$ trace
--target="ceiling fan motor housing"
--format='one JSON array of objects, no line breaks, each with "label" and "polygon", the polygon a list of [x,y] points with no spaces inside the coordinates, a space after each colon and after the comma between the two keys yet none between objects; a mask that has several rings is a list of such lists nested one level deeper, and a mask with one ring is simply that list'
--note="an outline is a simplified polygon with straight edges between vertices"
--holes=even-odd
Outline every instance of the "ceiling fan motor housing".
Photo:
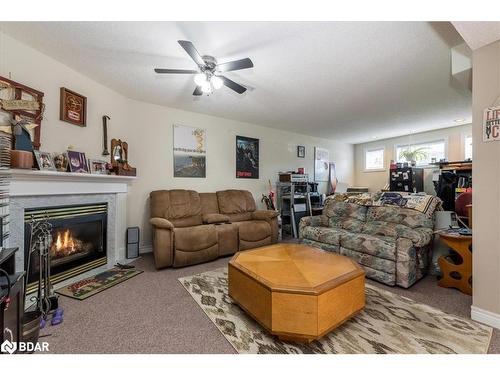
[{"label": "ceiling fan motor housing", "polygon": [[215,70],[217,65],[217,61],[215,57],[207,55],[203,55],[202,58],[205,63],[205,70],[207,70],[213,73]]}]

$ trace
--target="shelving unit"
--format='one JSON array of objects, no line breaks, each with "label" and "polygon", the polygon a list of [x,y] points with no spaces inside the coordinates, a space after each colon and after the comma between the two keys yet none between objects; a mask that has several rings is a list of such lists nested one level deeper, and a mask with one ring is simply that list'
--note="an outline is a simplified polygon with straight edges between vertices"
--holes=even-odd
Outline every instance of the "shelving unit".
[{"label": "shelving unit", "polygon": [[314,202],[320,202],[320,194],[316,192],[311,192],[310,184],[306,182],[277,182],[277,207],[280,212],[282,223],[282,233],[285,232],[290,233],[294,238],[298,238],[298,224],[301,218],[305,216],[311,216],[321,212],[321,207]]}]

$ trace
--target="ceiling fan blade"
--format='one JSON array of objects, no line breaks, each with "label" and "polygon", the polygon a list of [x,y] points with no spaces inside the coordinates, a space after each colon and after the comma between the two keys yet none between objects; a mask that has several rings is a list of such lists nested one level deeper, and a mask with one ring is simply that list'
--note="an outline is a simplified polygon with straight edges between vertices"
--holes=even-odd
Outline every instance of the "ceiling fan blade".
[{"label": "ceiling fan blade", "polygon": [[218,76],[223,80],[223,84],[229,88],[233,90],[239,94],[243,94],[247,89],[243,86],[223,76]]},{"label": "ceiling fan blade", "polygon": [[201,96],[202,95],[202,91],[200,86],[196,86],[195,91],[194,89],[193,95],[197,96]]},{"label": "ceiling fan blade", "polygon": [[183,40],[178,40],[178,42],[182,47],[195,62],[199,67],[205,66],[205,63],[201,56],[198,52],[194,46],[192,42]]},{"label": "ceiling fan blade", "polygon": [[217,65],[217,69],[221,72],[240,70],[254,67],[253,62],[248,58],[244,58],[246,59],[242,59],[229,62]]},{"label": "ceiling fan blade", "polygon": [[195,74],[200,73],[196,70],[192,70],[176,69],[170,69],[156,68],[153,70],[157,73],[164,74]]}]

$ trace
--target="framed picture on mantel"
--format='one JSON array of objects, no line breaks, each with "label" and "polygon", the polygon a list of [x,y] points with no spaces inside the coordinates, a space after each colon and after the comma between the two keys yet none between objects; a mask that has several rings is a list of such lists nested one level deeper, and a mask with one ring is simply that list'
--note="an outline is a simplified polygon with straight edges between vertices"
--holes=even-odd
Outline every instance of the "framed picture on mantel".
[{"label": "framed picture on mantel", "polygon": [[87,98],[81,95],[66,88],[62,87],[60,90],[60,120],[76,125],[83,127],[87,126],[86,125]]}]

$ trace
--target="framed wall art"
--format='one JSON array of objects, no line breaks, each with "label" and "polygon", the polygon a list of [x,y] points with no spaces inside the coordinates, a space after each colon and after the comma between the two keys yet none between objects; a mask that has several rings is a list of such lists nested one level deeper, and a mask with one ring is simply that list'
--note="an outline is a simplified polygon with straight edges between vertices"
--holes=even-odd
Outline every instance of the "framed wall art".
[{"label": "framed wall art", "polygon": [[174,177],[185,177],[206,178],[206,131],[205,129],[179,125],[173,125],[173,141]]},{"label": "framed wall art", "polygon": [[259,139],[252,138],[240,136],[236,136],[236,178],[242,178],[259,179]]},{"label": "framed wall art", "polygon": [[305,146],[303,146],[299,145],[298,147],[297,145],[297,157],[300,158],[305,158]]},{"label": "framed wall art", "polygon": [[46,152],[35,150],[33,151],[35,156],[37,165],[39,170],[57,171],[55,167],[53,157],[50,152]]},{"label": "framed wall art", "polygon": [[315,154],[314,177],[315,182],[327,182],[329,178],[329,151],[325,149],[319,147],[315,147]]},{"label": "framed wall art", "polygon": [[69,166],[70,172],[79,173],[89,173],[89,171],[87,161],[84,153],[70,150],[68,150],[67,153],[69,164]]},{"label": "framed wall art", "polygon": [[108,174],[107,166],[107,162],[102,160],[90,159],[88,161],[90,173],[93,174],[100,174],[104,175]]},{"label": "framed wall art", "polygon": [[60,120],[76,125],[83,127],[87,126],[86,125],[87,98],[81,95],[66,88],[62,87],[60,90]]}]

